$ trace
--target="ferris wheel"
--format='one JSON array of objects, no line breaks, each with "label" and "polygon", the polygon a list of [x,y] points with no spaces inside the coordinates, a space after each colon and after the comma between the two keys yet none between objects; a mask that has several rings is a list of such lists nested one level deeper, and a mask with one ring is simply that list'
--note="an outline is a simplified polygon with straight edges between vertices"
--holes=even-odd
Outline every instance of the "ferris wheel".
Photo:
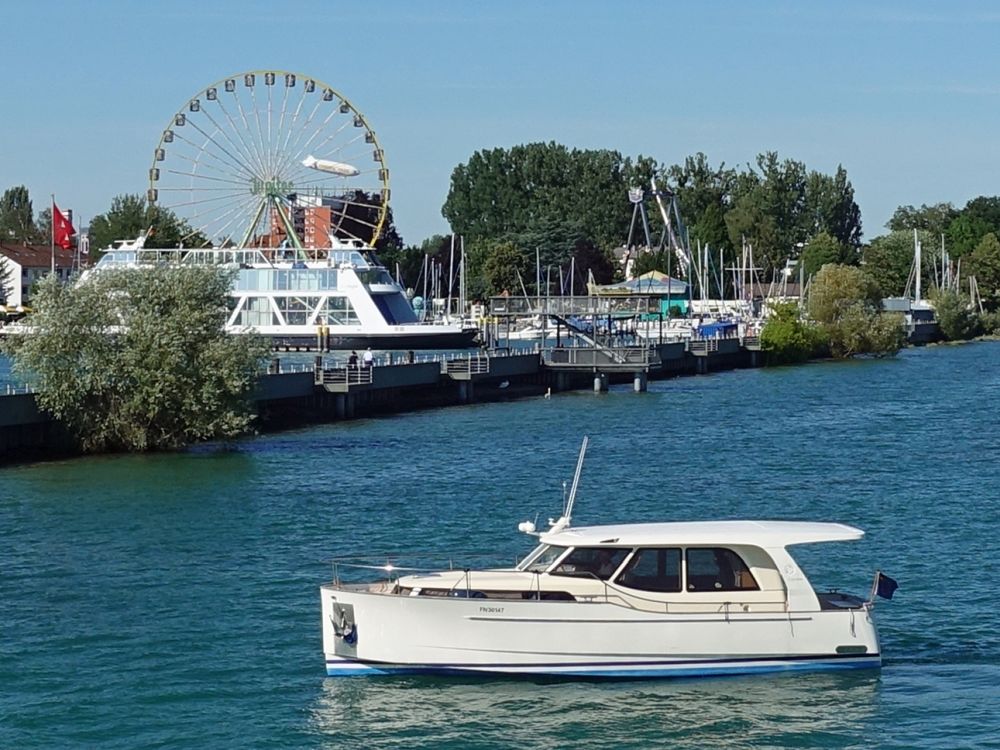
[{"label": "ferris wheel", "polygon": [[161,135],[149,174],[148,203],[174,212],[190,229],[182,241],[186,246],[285,247],[305,248],[330,247],[331,241],[373,244],[381,233],[388,211],[389,175],[382,149],[363,114],[341,94],[316,78],[283,71],[252,71],[225,78],[197,93],[176,112]]}]

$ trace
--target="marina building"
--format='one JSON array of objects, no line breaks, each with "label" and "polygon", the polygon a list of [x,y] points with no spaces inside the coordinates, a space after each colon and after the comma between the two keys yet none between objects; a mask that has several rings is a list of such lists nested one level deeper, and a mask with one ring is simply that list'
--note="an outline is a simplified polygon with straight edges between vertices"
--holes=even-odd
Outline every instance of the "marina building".
[{"label": "marina building", "polygon": [[[9,244],[0,242],[0,305],[13,312],[30,304],[31,291],[35,283],[51,272],[53,261],[53,249],[47,245],[35,245]],[[68,281],[78,266],[77,253],[75,249],[68,250],[55,247],[55,272],[61,280]]]}]

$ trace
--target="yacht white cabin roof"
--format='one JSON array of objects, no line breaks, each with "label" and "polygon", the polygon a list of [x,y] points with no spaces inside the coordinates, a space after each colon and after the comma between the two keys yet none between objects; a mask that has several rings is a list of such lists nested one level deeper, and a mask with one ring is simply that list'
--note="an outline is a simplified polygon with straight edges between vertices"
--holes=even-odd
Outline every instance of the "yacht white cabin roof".
[{"label": "yacht white cabin roof", "polygon": [[862,530],[844,524],[820,522],[731,520],[704,522],[672,522],[579,527],[540,533],[540,540],[546,544],[564,546],[706,545],[746,545],[767,548],[778,548],[800,544],[858,540],[865,534]]}]

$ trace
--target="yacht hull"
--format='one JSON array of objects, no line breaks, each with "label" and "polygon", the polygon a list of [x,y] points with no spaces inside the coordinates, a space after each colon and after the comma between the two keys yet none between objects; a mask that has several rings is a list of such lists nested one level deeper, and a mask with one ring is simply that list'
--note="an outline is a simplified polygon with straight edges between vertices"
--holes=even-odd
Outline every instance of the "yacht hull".
[{"label": "yacht hull", "polygon": [[416,673],[525,675],[588,678],[658,678],[877,668],[881,662],[877,634],[868,609],[773,612],[728,611],[685,613],[643,611],[606,602],[471,599],[444,597],[404,596],[330,586],[322,587],[323,633],[327,675],[334,676]]}]

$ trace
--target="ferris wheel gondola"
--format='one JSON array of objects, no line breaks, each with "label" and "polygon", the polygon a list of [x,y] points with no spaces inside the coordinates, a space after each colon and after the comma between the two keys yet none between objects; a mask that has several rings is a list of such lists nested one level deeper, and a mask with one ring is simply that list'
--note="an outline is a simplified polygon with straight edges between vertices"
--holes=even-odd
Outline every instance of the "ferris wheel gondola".
[{"label": "ferris wheel gondola", "polygon": [[174,114],[161,136],[149,171],[149,204],[172,211],[187,224],[183,241],[186,246],[273,247],[318,248],[340,241],[368,246],[377,242],[388,215],[389,174],[382,148],[364,115],[340,93],[318,79],[285,71],[252,71],[224,78],[199,92]]}]

